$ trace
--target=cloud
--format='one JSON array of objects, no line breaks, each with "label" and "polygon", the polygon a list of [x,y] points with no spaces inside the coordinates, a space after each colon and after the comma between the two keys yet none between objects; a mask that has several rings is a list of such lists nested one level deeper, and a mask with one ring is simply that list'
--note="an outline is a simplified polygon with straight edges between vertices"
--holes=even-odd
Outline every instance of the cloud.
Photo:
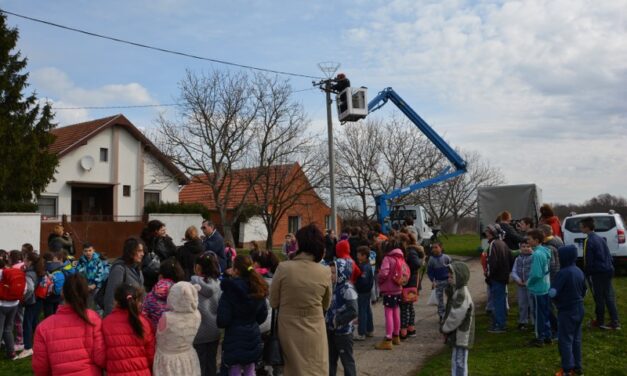
[{"label": "cloud", "polygon": [[580,201],[606,191],[626,195],[621,180],[627,173],[627,164],[616,160],[627,139],[627,32],[624,19],[627,0],[592,2],[581,0],[531,0],[511,2],[447,0],[443,1],[397,0],[379,3],[355,16],[360,22],[342,32],[343,43],[356,52],[356,58],[365,62],[357,74],[384,87],[392,85],[421,105],[415,106],[419,113],[431,111],[429,122],[451,139],[456,146],[481,151],[485,157],[494,159],[511,183],[532,182],[547,186],[545,197],[555,200],[565,197]]},{"label": "cloud", "polygon": [[[92,89],[88,89],[77,86],[64,71],[52,67],[48,67],[31,72],[31,79],[38,92],[39,99],[53,103],[53,108],[65,108],[116,105],[140,105],[157,103],[151,96],[147,89],[138,83],[118,84],[108,84]],[[90,112],[85,109],[72,109],[70,110],[57,110],[55,119],[61,126],[82,121],[90,120]]]}]

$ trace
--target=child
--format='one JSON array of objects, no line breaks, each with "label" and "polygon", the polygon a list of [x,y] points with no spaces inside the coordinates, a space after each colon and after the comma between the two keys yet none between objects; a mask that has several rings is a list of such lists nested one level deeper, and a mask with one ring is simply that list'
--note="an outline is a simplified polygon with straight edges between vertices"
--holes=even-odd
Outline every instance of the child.
[{"label": "child", "polygon": [[283,252],[287,259],[291,260],[297,252],[298,248],[295,237],[292,233],[288,233],[285,237],[285,240],[283,246]]},{"label": "child", "polygon": [[325,317],[329,350],[329,376],[336,376],[338,358],[341,360],[345,375],[356,375],[356,366],[353,354],[353,341],[352,337],[353,327],[351,323],[357,316],[357,293],[349,281],[353,270],[352,260],[348,259],[337,259],[331,265],[332,279],[334,286],[331,304],[326,313]]},{"label": "child", "polygon": [[552,336],[549,318],[550,311],[549,306],[550,302],[548,293],[550,288],[550,281],[549,279],[550,269],[549,265],[551,256],[550,251],[541,244],[544,238],[544,234],[540,231],[536,229],[528,232],[527,237],[528,244],[532,247],[533,251],[529,276],[527,283],[528,290],[532,296],[534,307],[535,339],[530,342],[530,345],[540,347],[552,343]]},{"label": "child", "polygon": [[130,284],[122,284],[116,290],[114,296],[116,307],[102,322],[102,329],[106,350],[106,372],[108,376],[125,375],[129,374],[150,376],[155,352],[155,338],[149,322],[141,313],[141,303],[144,293],[143,289]]},{"label": "child", "polygon": [[201,316],[198,310],[198,287],[183,281],[175,284],[171,287],[167,299],[167,304],[170,310],[164,313],[159,321],[156,336],[157,340],[156,353],[153,368],[154,376],[200,375],[200,367],[197,353],[193,348],[193,342],[201,322]]},{"label": "child", "polygon": [[556,375],[582,375],[582,355],[581,351],[582,335],[582,324],[584,316],[584,307],[583,303],[586,290],[584,274],[576,265],[577,249],[574,245],[561,246],[558,250],[560,261],[560,270],[557,274],[549,292],[550,297],[552,297],[558,310],[558,345],[562,364],[562,368]]},{"label": "child", "polygon": [[[233,262],[235,258],[237,255],[237,253],[231,241],[226,240],[225,243],[225,253],[227,268],[227,270],[231,268],[232,268]],[[253,249],[258,249],[257,243],[254,241],[250,243],[253,247]]]},{"label": "child", "polygon": [[201,376],[216,376],[217,372],[216,360],[220,337],[220,332],[217,326],[217,312],[219,299],[221,294],[220,283],[218,279],[220,274],[218,261],[214,253],[207,252],[200,255],[196,258],[194,267],[195,275],[191,277],[191,283],[200,286],[198,309],[201,315],[201,324],[194,340],[194,347],[197,353],[199,359],[201,372]]},{"label": "child", "polygon": [[373,269],[369,260],[370,250],[368,246],[359,246],[357,249],[357,257],[361,274],[356,283],[355,286],[358,296],[358,313],[359,317],[358,324],[358,335],[353,339],[360,341],[365,340],[365,336],[372,337],[374,330],[372,308],[370,303],[371,297],[371,291],[374,284],[374,276]]},{"label": "child", "polygon": [[[18,306],[15,318],[15,351],[22,351],[24,348],[23,330],[24,310],[24,306],[21,301]],[[16,250],[10,251],[8,256],[10,267],[13,269],[24,270],[24,261],[23,252]],[[30,295],[32,295],[34,287],[29,291]]]},{"label": "child", "polygon": [[407,284],[403,288],[403,298],[400,306],[401,318],[401,326],[400,339],[404,340],[408,337],[416,337],[415,322],[415,312],[414,303],[417,301],[419,292],[418,279],[418,272],[423,263],[424,253],[424,248],[421,246],[416,244],[407,246],[405,254],[405,259],[410,271],[410,276]]},{"label": "child", "polygon": [[[13,332],[16,314],[18,309],[19,300],[23,297],[24,291],[26,287],[26,282],[24,272],[20,270],[14,270],[9,268],[5,260],[0,257],[0,276],[2,296],[0,296],[0,330],[4,342],[7,359],[12,360],[16,355]],[[17,290],[21,290],[21,295]]]},{"label": "child", "polygon": [[[517,296],[519,311],[518,329],[526,332],[530,317],[530,313],[534,312],[532,299],[526,285],[529,275],[531,267],[532,254],[532,250],[526,239],[524,239],[519,245],[520,253],[515,260],[511,275],[512,280],[517,284]],[[531,323],[533,323],[533,318],[531,315]]]},{"label": "child", "polygon": [[24,320],[23,324],[24,342],[24,350],[16,358],[20,359],[32,356],[33,338],[36,327],[39,321],[39,316],[42,309],[42,299],[35,296],[34,291],[42,279],[46,274],[43,257],[33,252],[27,253],[24,263],[26,275],[27,287],[27,292],[32,290],[32,294],[26,294],[24,300]]},{"label": "child", "polygon": [[[46,261],[46,271],[52,280],[53,285],[49,294],[43,301],[43,307],[44,317],[46,318],[56,313],[59,305],[63,299],[61,292],[62,292],[66,277],[66,276],[73,275],[70,260],[64,261],[64,251],[56,251],[52,252],[48,252],[43,256]],[[71,269],[67,269],[68,265]]]},{"label": "child", "polygon": [[184,279],[184,272],[178,262],[174,257],[171,257],[161,262],[159,272],[158,281],[147,295],[143,305],[142,312],[150,322],[153,330],[155,331],[160,318],[166,310],[168,294],[171,288],[175,283]]},{"label": "child", "polygon": [[452,376],[464,376],[468,374],[468,368],[467,364],[468,356],[468,351],[471,347],[474,341],[474,316],[475,308],[467,285],[470,275],[469,267],[464,262],[454,262],[448,265],[449,273],[448,281],[449,285],[446,291],[447,297],[447,304],[445,314],[442,321],[440,330],[446,337],[446,343],[452,347],[451,370]]},{"label": "child", "polygon": [[432,254],[427,265],[427,274],[432,283],[432,289],[436,289],[436,294],[438,301],[438,314],[440,321],[441,321],[445,313],[444,292],[448,285],[448,266],[451,262],[451,258],[442,252],[444,252],[441,241],[434,241],[431,248]]},{"label": "child", "polygon": [[359,267],[352,258],[350,254],[350,244],[348,240],[342,240],[337,243],[336,248],[336,259],[346,259],[351,261],[352,268],[353,268],[350,283],[355,284],[361,273]]},{"label": "child", "polygon": [[217,317],[218,328],[225,328],[222,346],[222,362],[228,368],[229,376],[240,376],[243,371],[244,376],[255,375],[255,362],[261,357],[262,349],[261,336],[259,326],[266,320],[268,312],[266,301],[268,293],[268,285],[258,273],[254,270],[252,261],[248,256],[240,255],[235,258],[233,269],[233,278],[223,280],[221,284],[222,294],[219,301]]},{"label": "child", "polygon": [[80,257],[76,268],[78,272],[82,274],[87,280],[90,293],[88,301],[88,304],[91,309],[95,309],[96,305],[94,301],[94,297],[97,292],[102,286],[103,281],[107,279],[109,271],[109,267],[107,262],[101,259],[100,254],[96,252],[92,244],[88,242],[83,244],[83,252],[81,257]]},{"label": "child", "polygon": [[400,345],[400,306],[402,290],[402,286],[396,283],[393,278],[399,262],[404,259],[401,242],[396,238],[392,237],[382,245],[385,255],[382,262],[378,277],[378,282],[383,300],[385,316],[386,335],[383,341],[376,345],[376,349],[383,350],[392,350],[393,345]]}]

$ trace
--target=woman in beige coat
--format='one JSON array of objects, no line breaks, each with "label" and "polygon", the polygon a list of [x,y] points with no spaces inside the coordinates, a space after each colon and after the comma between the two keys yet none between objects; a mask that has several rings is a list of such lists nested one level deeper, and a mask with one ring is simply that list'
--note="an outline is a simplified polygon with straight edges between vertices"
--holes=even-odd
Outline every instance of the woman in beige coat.
[{"label": "woman in beige coat", "polygon": [[318,263],[324,254],[324,240],[321,231],[313,224],[300,229],[296,234],[299,250],[295,257],[290,261],[280,263],[273,278],[270,295],[270,303],[273,308],[278,309],[278,333],[285,363],[283,371],[284,376],[327,376],[329,371],[327,336],[323,312],[329,308],[331,297],[331,273],[329,268]]}]

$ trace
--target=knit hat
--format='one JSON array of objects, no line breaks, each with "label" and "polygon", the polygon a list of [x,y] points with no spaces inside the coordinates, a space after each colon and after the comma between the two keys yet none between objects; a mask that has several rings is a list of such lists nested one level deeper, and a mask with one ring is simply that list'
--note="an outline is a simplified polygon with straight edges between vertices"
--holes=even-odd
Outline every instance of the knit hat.
[{"label": "knit hat", "polygon": [[201,287],[188,282],[182,281],[175,284],[170,288],[167,300],[167,304],[170,309],[175,312],[187,313],[196,311],[198,307],[198,289]]},{"label": "knit hat", "polygon": [[503,230],[499,224],[491,224],[487,226],[485,231],[486,233],[490,233],[494,238],[501,239],[501,240],[504,238],[505,234],[504,230]]}]

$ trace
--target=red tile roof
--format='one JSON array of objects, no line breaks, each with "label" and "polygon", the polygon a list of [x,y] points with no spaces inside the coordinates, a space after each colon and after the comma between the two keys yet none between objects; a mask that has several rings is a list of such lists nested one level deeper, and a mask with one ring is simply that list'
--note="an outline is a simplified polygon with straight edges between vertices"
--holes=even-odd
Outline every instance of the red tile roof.
[{"label": "red tile roof", "polygon": [[87,144],[88,140],[100,132],[113,126],[121,126],[126,130],[145,146],[147,152],[154,156],[158,160],[178,179],[180,184],[186,184],[188,180],[184,173],[177,168],[166,155],[165,155],[138,129],[122,114],[112,116],[53,129],[51,133],[56,136],[54,143],[50,146],[49,150],[56,153],[60,157],[65,155],[81,146]]},{"label": "red tile roof", "polygon": [[[227,205],[227,209],[235,209],[240,203],[252,204],[256,204],[255,196],[251,189],[247,197],[245,195],[250,186],[251,179],[255,177],[258,170],[257,168],[248,168],[244,169],[232,170],[230,174],[225,177],[224,187],[230,187]],[[200,203],[211,210],[215,210],[216,206],[211,187],[206,183],[209,179],[213,179],[213,173],[208,176],[198,175],[191,178],[189,184],[183,187],[179,194],[179,202]],[[285,179],[287,174],[301,172],[298,163],[291,164],[271,166],[269,176],[270,179]],[[266,180],[258,182],[254,189],[261,193],[261,184],[265,184]],[[221,200],[223,200],[226,194],[226,188],[221,195]]]}]

